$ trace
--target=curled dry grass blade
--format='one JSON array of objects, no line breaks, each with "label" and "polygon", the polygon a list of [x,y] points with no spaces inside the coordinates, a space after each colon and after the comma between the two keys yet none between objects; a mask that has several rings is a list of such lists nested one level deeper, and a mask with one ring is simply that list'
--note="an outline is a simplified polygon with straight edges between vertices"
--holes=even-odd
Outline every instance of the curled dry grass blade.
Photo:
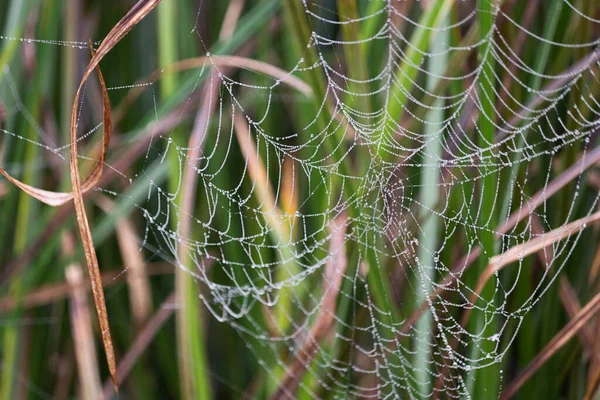
[{"label": "curled dry grass blade", "polygon": [[290,398],[295,398],[294,393],[309,365],[320,343],[330,331],[334,324],[336,312],[338,296],[347,267],[347,262],[345,246],[345,230],[347,225],[346,216],[340,216],[332,221],[329,226],[331,237],[330,241],[329,252],[332,256],[327,262],[323,279],[323,299],[313,325],[297,351],[295,360],[287,367],[285,376],[281,380],[278,388],[272,396],[271,400]]},{"label": "curled dry grass blade", "polygon": [[[98,183],[98,186],[103,186],[108,183],[119,177],[118,171],[122,171],[127,169],[145,152],[148,145],[152,139],[161,134],[172,130],[180,121],[183,116],[190,114],[185,102],[183,107],[176,108],[158,122],[151,123],[143,130],[145,134],[138,140],[133,143],[126,151],[122,153],[109,163],[114,167],[104,170],[101,178]],[[6,282],[14,275],[20,273],[27,263],[29,263],[32,259],[47,242],[62,226],[74,210],[73,203],[65,203],[46,225],[46,227],[34,242],[21,255],[4,266],[0,274],[0,282]],[[94,195],[93,191],[88,194]]]},{"label": "curled dry grass blade", "polygon": [[521,386],[553,355],[561,348],[581,329],[586,325],[589,321],[600,309],[600,293],[594,296],[590,302],[589,301],[574,318],[570,320],[568,324],[556,334],[553,338],[544,348],[512,382],[508,384],[502,393],[500,399],[507,400],[513,397]]},{"label": "curled dry grass blade", "polygon": [[[162,0],[140,0],[112,29],[95,52],[84,72],[74,99],[71,115],[70,132],[70,166],[72,186],[72,193],[55,192],[39,189],[23,183],[12,177],[4,170],[0,168],[0,173],[6,177],[9,181],[31,196],[51,206],[59,206],[73,199],[91,282],[97,312],[99,319],[106,356],[111,377],[116,391],[118,387],[116,372],[116,366],[100,273],[97,259],[83,200],[83,194],[95,186],[101,177],[109,145],[112,124],[111,117],[110,103],[105,82],[99,67],[99,63],[118,42],[153,9]],[[103,100],[103,144],[100,158],[82,184],[79,174],[77,147],[77,121],[79,101],[86,81],[95,70],[100,81]]]}]

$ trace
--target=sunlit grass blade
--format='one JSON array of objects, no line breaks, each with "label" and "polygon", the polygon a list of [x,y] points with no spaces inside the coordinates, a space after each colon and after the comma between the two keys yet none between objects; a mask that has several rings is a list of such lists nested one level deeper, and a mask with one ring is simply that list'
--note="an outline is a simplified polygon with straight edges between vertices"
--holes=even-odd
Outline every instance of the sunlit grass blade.
[{"label": "sunlit grass blade", "polygon": [[[436,0],[434,1],[425,3],[425,8],[422,14],[417,27],[410,38],[410,45],[406,48],[406,53],[397,69],[393,74],[393,81],[390,88],[386,104],[387,112],[386,117],[398,124],[403,116],[409,95],[415,84],[417,75],[419,71],[418,66],[422,63],[430,43],[430,39],[435,29],[437,29],[445,18],[454,2],[453,0]],[[385,160],[389,157],[385,155],[384,148],[380,146],[379,153]]]},{"label": "sunlit grass blade", "polygon": [[[418,255],[419,265],[415,267],[418,271],[416,278],[416,286],[419,287],[417,303],[425,302],[431,293],[436,277],[436,264],[439,259],[437,252],[439,232],[439,223],[437,215],[428,211],[436,209],[439,198],[439,185],[441,177],[441,171],[439,164],[442,157],[442,143],[444,112],[444,103],[441,99],[433,103],[432,108],[427,115],[425,130],[425,138],[427,142],[424,161],[421,171],[421,184],[420,201],[423,206],[422,218],[423,223],[419,239],[420,246]],[[432,314],[429,310],[418,321],[416,327],[420,337],[416,340],[415,370],[419,393],[423,396],[428,396],[431,390],[429,374],[431,366],[432,348],[431,337],[435,329]],[[427,77],[427,90],[434,90],[446,70],[447,58],[446,53],[449,40],[447,25],[447,18],[440,26],[440,32],[430,38],[432,42],[430,52],[438,55],[429,59],[428,71],[432,74]]]},{"label": "sunlit grass blade", "polygon": [[[176,272],[176,293],[182,309],[176,314],[177,328],[177,346],[179,353],[178,361],[181,393],[183,399],[211,398],[211,383],[209,373],[209,366],[204,332],[205,328],[202,323],[202,306],[194,279],[183,268],[178,268]],[[159,67],[166,67],[179,60],[177,20],[179,11],[178,3],[173,1],[163,1],[158,7],[158,22],[161,28],[157,33],[158,43]],[[168,182],[171,193],[178,193],[180,166],[178,150],[166,148],[168,152],[169,178]],[[171,97],[177,89],[177,76],[173,74],[168,74],[160,80],[160,91],[163,98],[167,99]],[[177,253],[181,263],[187,268],[190,261],[185,248],[178,248]],[[174,146],[183,146],[184,140],[181,132],[175,131],[171,136]],[[196,196],[192,188],[187,188],[187,195],[178,197],[180,203]],[[177,231],[179,222],[175,218],[172,222],[172,228]],[[189,213],[193,210],[184,210]],[[188,229],[187,234],[192,234]]]}]

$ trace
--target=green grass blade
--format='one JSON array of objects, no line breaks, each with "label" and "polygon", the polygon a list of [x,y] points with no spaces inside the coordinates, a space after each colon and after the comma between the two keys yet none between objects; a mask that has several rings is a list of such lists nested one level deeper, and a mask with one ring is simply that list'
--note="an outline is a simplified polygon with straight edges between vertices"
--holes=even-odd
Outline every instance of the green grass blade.
[{"label": "green grass blade", "polygon": [[[181,390],[181,394],[184,399],[207,399],[212,398],[208,359],[202,321],[203,310],[196,283],[191,275],[181,268],[177,268],[175,274],[175,291],[181,308],[176,316],[177,328],[177,346],[179,354],[178,361]],[[158,53],[160,66],[165,67],[178,60],[178,16],[183,10],[178,9],[178,2],[168,0],[158,4]],[[167,159],[170,173],[169,186],[171,193],[177,193],[180,179],[180,168],[178,151],[171,149],[166,149],[169,153]],[[169,74],[160,80],[160,91],[163,99],[168,98],[176,91],[178,83],[176,75]],[[187,250],[178,247],[179,262],[187,267],[191,261],[187,255]],[[174,145],[184,146],[184,139],[179,132],[175,131],[172,135]],[[173,229],[177,231],[179,222],[177,219],[172,219]],[[183,196],[179,195],[178,202],[181,206]]]},{"label": "green grass blade", "polygon": [[[492,53],[493,39],[493,30],[495,7],[491,0],[478,0],[478,19],[480,39],[486,39],[485,43],[479,48],[479,58],[481,65],[481,71],[478,82],[478,92],[481,105],[481,110],[478,122],[478,148],[483,149],[490,149],[482,153],[481,164],[482,177],[479,181],[480,204],[477,211],[479,216],[478,223],[482,228],[479,233],[479,239],[483,254],[479,257],[477,270],[480,274],[486,269],[489,260],[494,254],[495,246],[494,229],[497,224],[497,211],[495,205],[497,189],[497,174],[485,163],[493,163],[493,144],[495,140],[495,77],[494,73],[495,65]],[[475,311],[469,320],[470,331],[480,337],[471,347],[470,356],[472,360],[485,358],[487,354],[494,355],[496,343],[487,339],[496,333],[496,320],[487,316],[485,311]],[[470,376],[473,397],[479,399],[497,399],[500,387],[499,370],[498,363],[475,370]],[[478,303],[486,310],[490,308],[493,314],[495,305],[494,301],[496,286],[496,278],[492,277],[482,290]]]},{"label": "green grass blade", "polygon": [[[439,187],[441,172],[439,161],[442,157],[442,124],[444,119],[443,100],[437,100],[433,105],[427,116],[425,132],[428,142],[425,149],[424,165],[421,167],[422,175],[420,202],[423,206],[421,219],[424,221],[419,239],[419,271],[417,279],[421,281],[416,286],[420,288],[417,304],[426,301],[433,289],[435,278],[439,229],[439,222],[436,215],[427,211],[436,209],[439,197]],[[418,320],[416,328],[420,334],[416,344],[415,365],[416,379],[421,396],[428,396],[431,391],[430,373],[431,365],[431,336],[434,329],[432,311],[428,311]],[[446,19],[440,26],[441,31],[432,38],[431,52],[439,55],[430,57],[428,69],[431,74],[427,81],[427,90],[434,90],[445,72],[448,58],[446,52],[449,39],[448,31],[444,30],[447,25]]]},{"label": "green grass blade", "polygon": [[[411,38],[410,43],[405,50],[405,54],[398,69],[394,74],[387,100],[387,118],[392,121],[399,123],[404,113],[409,94],[413,87],[419,70],[418,68],[422,63],[430,43],[430,39],[433,34],[434,29],[438,28],[450,10],[454,2],[453,0],[436,0],[425,9]],[[388,159],[387,153],[380,147],[379,153],[384,159]]]}]

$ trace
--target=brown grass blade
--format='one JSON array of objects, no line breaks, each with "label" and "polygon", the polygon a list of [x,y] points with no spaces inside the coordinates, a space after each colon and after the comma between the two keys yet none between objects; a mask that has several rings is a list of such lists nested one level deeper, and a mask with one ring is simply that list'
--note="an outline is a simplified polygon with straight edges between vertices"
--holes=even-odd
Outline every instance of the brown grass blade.
[{"label": "brown grass blade", "polygon": [[589,274],[589,283],[592,284],[595,282],[598,277],[600,270],[600,248],[598,248],[595,254]]},{"label": "brown grass blade", "polygon": [[297,173],[295,169],[294,160],[290,157],[285,157],[282,166],[282,180],[280,192],[280,199],[279,201],[283,212],[289,215],[294,215],[298,209],[298,196]]},{"label": "brown grass blade", "polygon": [[[596,317],[595,325],[592,329],[592,338],[594,339],[591,357],[588,373],[588,386],[586,390],[586,399],[592,399],[597,390],[600,383],[600,317]],[[592,269],[597,266],[598,259],[600,255],[600,251],[599,249],[594,260]],[[596,277],[597,276],[590,277],[590,282],[594,282]],[[596,283],[597,287],[600,287],[600,283]],[[591,271],[589,275],[592,275]]]},{"label": "brown grass blade", "polygon": [[286,232],[279,220],[282,214],[276,203],[275,196],[267,171],[258,151],[256,145],[244,116],[240,113],[235,113],[234,120],[235,132],[240,149],[246,161],[246,169],[253,184],[253,190],[257,200],[260,205],[266,219],[272,229],[276,230],[281,237],[286,238],[290,234]]},{"label": "brown grass blade", "polygon": [[[573,319],[581,310],[581,306],[574,288],[571,285],[567,277],[561,275],[559,292],[560,298],[569,318]],[[594,348],[595,344],[593,331],[590,326],[586,324],[578,333],[579,338],[585,349],[585,351],[589,356],[594,357]]]},{"label": "brown grass blade", "polygon": [[505,233],[519,222],[527,217],[538,207],[568,184],[578,177],[585,171],[596,164],[600,163],[600,147],[596,147],[595,149],[588,153],[578,161],[554,179],[543,189],[539,191],[518,210],[512,213],[506,222],[499,229],[499,233]]},{"label": "brown grass blade", "polygon": [[84,282],[83,273],[79,265],[74,264],[67,267],[65,272],[66,278],[70,288],[70,311],[72,331],[79,377],[79,389],[81,397],[85,400],[94,400],[98,399],[101,392],[101,384],[94,341],[91,316],[89,310],[86,291],[83,286]]},{"label": "brown grass blade", "polygon": [[600,49],[596,49],[582,58],[565,70],[560,73],[560,78],[554,79],[540,90],[535,97],[522,108],[520,112],[516,114],[506,123],[502,127],[498,135],[497,141],[500,141],[507,137],[512,130],[535,109],[547,101],[547,94],[555,91],[566,86],[577,76],[586,70],[595,66],[600,57]]},{"label": "brown grass blade", "polygon": [[347,262],[345,250],[345,237],[346,219],[344,215],[332,221],[329,226],[331,237],[329,251],[332,256],[325,267],[325,271],[323,279],[323,301],[314,323],[296,354],[296,358],[288,368],[275,393],[271,396],[271,400],[287,398],[295,398],[293,394],[301,380],[320,343],[334,325],[334,317],[336,313],[336,306],[339,293],[347,266]]},{"label": "brown grass blade", "polygon": [[[587,227],[587,224],[600,220],[600,211],[587,217],[582,218],[564,226],[551,231],[547,233],[543,233],[537,221],[534,221],[535,230],[542,233],[538,236],[525,243],[512,247],[507,251],[490,259],[487,267],[480,276],[476,286],[469,299],[470,304],[476,304],[477,299],[488,281],[494,274],[513,262],[520,260],[529,255],[537,252],[544,264],[548,255],[543,250],[552,245]],[[463,328],[467,326],[468,321],[472,313],[472,309],[467,309],[461,316],[460,324]],[[589,332],[585,330],[580,334],[583,344],[592,349],[592,342],[588,336]],[[569,297],[566,300],[567,311],[574,311],[577,309],[573,307],[573,298]],[[448,372],[448,368],[444,367],[437,381],[441,385],[444,378]],[[456,349],[460,339],[456,337],[449,346],[453,349]],[[561,298],[570,294],[564,292],[564,285],[561,280]],[[578,304],[575,297],[576,306]]]},{"label": "brown grass blade", "polygon": [[[117,376],[120,381],[124,381],[131,371],[136,362],[147,348],[166,321],[170,318],[174,311],[172,304],[177,303],[176,294],[172,292],[164,301],[157,312],[151,317],[137,336],[135,340],[127,352],[122,358],[117,368]],[[110,381],[108,381],[104,384],[103,391],[103,398],[109,400],[115,391]]]},{"label": "brown grass blade", "polygon": [[600,211],[585,217],[581,218],[570,223],[562,227],[560,227],[540,236],[534,238],[525,243],[512,247],[507,251],[490,259],[489,265],[494,267],[493,269],[498,270],[502,268],[506,265],[516,261],[545,248],[566,238],[584,229],[590,224],[600,220]]},{"label": "brown grass blade", "polygon": [[[131,309],[135,325],[138,329],[144,324],[151,312],[152,306],[152,300],[149,281],[145,270],[146,266],[142,255],[137,244],[139,241],[133,224],[128,217],[122,217],[117,221],[116,230],[117,240],[127,274],[127,281],[130,293],[130,297]],[[105,196],[96,196],[96,203],[108,214],[114,210],[115,206],[114,202]]]},{"label": "brown grass blade", "polygon": [[503,391],[500,398],[504,400],[512,398],[523,384],[553,355],[563,346],[581,329],[585,326],[588,322],[600,309],[600,293],[595,295],[590,302],[572,319],[569,322],[563,329],[561,329],[536,357],[518,375]]},{"label": "brown grass blade", "polygon": [[219,35],[219,41],[224,42],[230,40],[234,32],[245,3],[245,0],[232,0],[229,5],[223,19],[222,26]]},{"label": "brown grass blade", "polygon": [[[470,298],[473,305],[489,279],[497,272],[512,263],[521,260],[525,257],[544,249],[558,242],[563,240],[584,229],[590,224],[600,220],[600,211],[587,217],[581,218],[561,227],[536,237],[524,243],[515,246],[503,253],[495,256],[490,259],[487,267],[480,276],[476,287]],[[466,326],[466,321],[471,313],[467,310],[464,314],[462,326]]]},{"label": "brown grass blade", "polygon": [[600,368],[596,368],[594,375],[590,381],[589,381],[584,400],[592,400],[598,389],[598,387],[600,383]]},{"label": "brown grass blade", "polygon": [[144,79],[137,82],[129,91],[127,95],[119,106],[119,110],[115,114],[114,118],[117,123],[124,117],[126,109],[148,88],[146,86],[165,74],[180,72],[188,70],[214,66],[218,68],[237,69],[241,68],[267,75],[295,89],[309,97],[313,95],[311,87],[298,77],[291,75],[286,71],[270,64],[260,61],[240,56],[226,56],[199,57],[182,60],[174,63],[165,68],[157,70]]},{"label": "brown grass blade", "polygon": [[[97,186],[102,186],[121,176],[115,172],[126,170],[142,154],[146,151],[148,145],[153,138],[172,129],[180,122],[183,115],[189,115],[187,107],[188,102],[184,102],[184,107],[178,107],[158,122],[154,122],[147,126],[145,130],[149,133],[138,140],[128,147],[126,152],[122,152],[120,156],[110,163],[115,168],[105,169]],[[19,257],[4,265],[0,274],[0,283],[8,281],[13,275],[19,273],[31,260],[48,239],[54,235],[71,214],[74,210],[73,203],[65,203],[46,225],[47,227],[29,247]],[[88,195],[93,196],[95,192],[91,191]]]},{"label": "brown grass blade", "polygon": [[[55,301],[61,300],[68,296],[70,288],[67,282],[44,285],[28,293],[23,295],[17,300],[15,297],[7,296],[0,298],[0,314],[6,313],[18,305],[26,309],[47,305]],[[164,262],[159,262],[155,263],[150,263],[146,265],[146,272],[147,276],[165,275],[174,273],[174,268],[170,263]],[[113,271],[106,272],[102,274],[102,285],[105,287],[110,287],[120,283],[127,278],[122,272],[123,268]],[[86,280],[86,290],[90,290],[91,286]]]}]

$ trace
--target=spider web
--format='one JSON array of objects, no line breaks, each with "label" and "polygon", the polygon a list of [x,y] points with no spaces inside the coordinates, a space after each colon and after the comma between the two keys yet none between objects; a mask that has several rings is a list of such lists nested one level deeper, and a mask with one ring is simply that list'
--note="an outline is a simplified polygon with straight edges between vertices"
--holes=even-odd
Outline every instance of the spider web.
[{"label": "spider web", "polygon": [[[311,32],[284,79],[221,62],[208,52],[203,66],[193,73],[193,92],[183,104],[205,110],[192,119],[185,106],[174,118],[156,113],[142,132],[124,132],[118,140],[123,147],[136,145],[145,136],[142,168],[121,170],[118,165],[107,164],[126,184],[97,191],[133,203],[146,222],[140,245],[173,262],[193,276],[201,288],[201,300],[216,320],[231,325],[243,338],[270,381],[272,391],[293,398],[295,391],[318,399],[327,391],[337,398],[430,398],[435,391],[454,398],[471,396],[478,370],[495,367],[508,351],[522,321],[557,278],[572,252],[585,222],[572,226],[577,216],[592,216],[599,198],[584,203],[588,212],[575,211],[580,202],[579,184],[592,156],[599,104],[595,96],[598,37],[584,43],[552,41],[520,25],[497,3],[492,4],[493,27],[483,38],[464,45],[449,43],[453,32],[466,32],[477,23],[478,9],[474,6],[453,25],[441,17],[436,27],[424,27],[418,15],[392,0],[361,5],[359,18],[346,18],[343,10],[334,10],[310,1],[301,4]],[[484,295],[478,288],[477,263],[501,265],[503,253],[563,227],[570,230],[566,238],[544,247],[543,269],[526,299],[516,299],[513,292],[528,271],[522,255],[503,271],[493,270]],[[27,139],[11,128],[2,129],[3,136],[41,146],[52,158],[67,162],[69,147],[56,145],[23,104],[14,85],[16,72],[6,67],[3,84],[8,115],[23,113],[35,128],[37,140]],[[575,60],[567,72],[536,71],[503,32],[517,29],[522,40],[534,41]],[[553,201],[555,166],[568,147],[581,149],[581,157],[568,165],[577,177],[565,218],[558,218]],[[387,55],[367,77],[350,76],[343,52],[359,48],[368,56],[375,47],[385,47]],[[148,83],[108,82],[111,92],[146,88],[145,98],[157,110],[159,77]],[[312,73],[326,80],[322,93],[313,87],[309,97],[286,85],[292,76],[308,81]],[[483,80],[489,82],[500,105],[488,116],[479,88]],[[2,37],[34,45],[76,46],[86,52],[86,43]],[[347,27],[372,27],[367,40],[346,40],[339,32]],[[287,124],[276,126],[266,118],[277,112],[303,122],[301,129],[291,130]],[[598,21],[565,0],[562,6],[575,19],[597,27]],[[451,74],[446,68],[455,53],[466,59],[478,52],[482,55]],[[424,29],[430,37],[425,51],[415,47],[408,33]],[[486,217],[484,199],[491,176],[495,219]],[[189,187],[188,174],[196,183],[194,203],[181,206],[181,198]],[[481,128],[486,120],[494,125],[495,139],[488,142]],[[100,124],[79,135],[82,143],[94,135]],[[495,236],[494,248],[482,246],[484,236]],[[525,105],[512,95],[516,91],[527,91]],[[178,185],[167,185],[166,176],[179,175]],[[441,83],[455,89],[439,93],[436,89]],[[434,7],[433,2],[416,3],[415,8]],[[183,129],[186,142],[176,140]],[[493,59],[496,69],[484,68]],[[412,65],[414,52],[422,54]],[[457,4],[443,12],[454,13]],[[191,33],[202,39],[196,27]],[[471,322],[478,316],[483,325]]]}]

